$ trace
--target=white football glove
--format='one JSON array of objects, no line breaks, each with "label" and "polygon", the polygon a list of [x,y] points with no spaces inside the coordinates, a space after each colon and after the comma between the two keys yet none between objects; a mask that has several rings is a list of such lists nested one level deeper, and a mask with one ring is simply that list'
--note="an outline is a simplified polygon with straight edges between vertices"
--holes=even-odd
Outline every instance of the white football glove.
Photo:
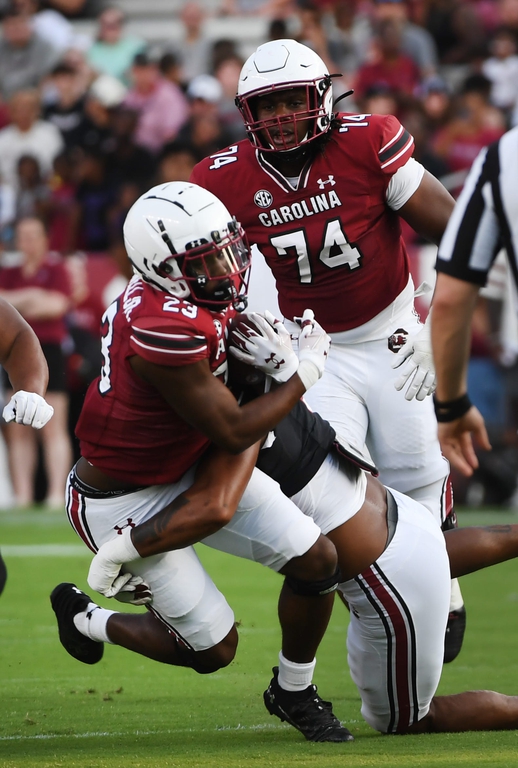
[{"label": "white football glove", "polygon": [[331,341],[329,336],[314,318],[314,314],[312,310],[306,308],[301,319],[301,331],[298,342],[298,350],[299,366],[297,372],[305,387],[306,391],[320,379],[323,373],[329,350]]},{"label": "white football glove", "polygon": [[[131,540],[131,527],[122,529],[122,533],[102,545],[92,560],[87,579],[89,586],[106,597],[116,597],[124,602],[129,602],[135,605],[143,605],[149,603],[152,597],[148,587],[140,576],[135,576],[130,573],[121,573],[122,564],[141,558]],[[127,596],[122,599],[122,593],[134,593]],[[137,589],[141,585],[145,586],[147,590]]]},{"label": "white football glove", "polygon": [[404,399],[409,401],[415,398],[420,401],[424,400],[426,396],[433,394],[436,387],[436,381],[435,370],[432,353],[430,333],[430,312],[422,329],[413,337],[409,337],[406,344],[400,349],[392,366],[395,369],[401,367],[400,376],[394,382],[395,389],[400,391],[408,384]]},{"label": "white football glove", "polygon": [[5,421],[9,423],[14,420],[16,423],[31,426],[36,429],[41,429],[50,419],[54,412],[53,407],[48,404],[43,397],[35,393],[19,390],[13,394],[8,404],[4,407],[2,415]]},{"label": "white football glove", "polygon": [[243,363],[254,366],[278,382],[285,382],[297,372],[299,361],[291,343],[291,336],[280,320],[278,320],[267,310],[263,315],[256,312],[250,313],[243,317],[243,321],[231,331],[229,341],[230,352]]}]

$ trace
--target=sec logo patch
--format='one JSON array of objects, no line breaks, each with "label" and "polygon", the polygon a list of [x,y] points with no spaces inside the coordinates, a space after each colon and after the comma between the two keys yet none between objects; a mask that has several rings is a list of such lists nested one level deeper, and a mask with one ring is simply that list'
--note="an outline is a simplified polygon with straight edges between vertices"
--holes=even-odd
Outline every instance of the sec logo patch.
[{"label": "sec logo patch", "polygon": [[254,201],[256,205],[262,208],[267,208],[271,206],[273,202],[273,197],[271,193],[267,190],[260,190],[255,193],[254,197]]}]

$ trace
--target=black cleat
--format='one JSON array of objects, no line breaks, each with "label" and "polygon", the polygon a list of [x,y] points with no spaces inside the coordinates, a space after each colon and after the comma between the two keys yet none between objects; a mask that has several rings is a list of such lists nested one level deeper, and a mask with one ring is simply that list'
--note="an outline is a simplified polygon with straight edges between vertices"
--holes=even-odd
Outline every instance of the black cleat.
[{"label": "black cleat", "polygon": [[73,620],[74,616],[86,610],[89,603],[93,602],[89,596],[70,583],[60,583],[52,592],[50,598],[52,607],[56,615],[60,641],[67,652],[76,659],[87,664],[95,664],[101,660],[104,650],[104,643],[95,641],[83,635],[76,627]]},{"label": "black cleat", "polygon": [[461,608],[449,612],[445,637],[444,654],[444,663],[450,663],[457,657],[462,647],[466,625],[466,610],[463,605]]},{"label": "black cleat", "polygon": [[278,667],[274,667],[272,671],[274,676],[263,696],[266,707],[270,713],[289,723],[301,732],[307,740],[317,742],[345,742],[355,740],[349,730],[344,727],[332,712],[332,703],[321,700],[315,685],[311,685],[302,692],[292,692],[283,690],[278,683]]}]

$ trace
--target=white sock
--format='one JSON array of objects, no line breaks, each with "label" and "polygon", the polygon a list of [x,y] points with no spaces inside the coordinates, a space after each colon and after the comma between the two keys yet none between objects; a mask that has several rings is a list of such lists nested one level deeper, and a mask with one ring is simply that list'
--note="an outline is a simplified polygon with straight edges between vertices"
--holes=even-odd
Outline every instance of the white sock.
[{"label": "white sock", "polygon": [[279,654],[279,670],[278,683],[281,688],[288,691],[301,691],[307,688],[312,682],[313,675],[316,664],[316,659],[308,663],[296,663],[286,659],[281,651]]},{"label": "white sock", "polygon": [[459,583],[457,578],[451,580],[451,586],[450,612],[456,610],[460,609],[464,604],[463,597],[460,588]]},{"label": "white sock", "polygon": [[112,643],[107,634],[106,626],[109,617],[116,612],[105,609],[90,601],[86,610],[80,613],[76,614],[73,618],[74,623],[79,632],[95,641],[100,642]]}]

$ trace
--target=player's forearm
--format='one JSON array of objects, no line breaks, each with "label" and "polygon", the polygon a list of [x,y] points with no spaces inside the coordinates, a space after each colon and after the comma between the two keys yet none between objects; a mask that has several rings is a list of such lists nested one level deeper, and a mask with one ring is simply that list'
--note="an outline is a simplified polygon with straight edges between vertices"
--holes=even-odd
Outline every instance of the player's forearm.
[{"label": "player's forearm", "polygon": [[192,486],[149,520],[132,529],[131,536],[132,542],[141,557],[145,557],[189,546],[216,532],[230,521],[235,512],[253,471],[259,450],[259,442],[246,451],[236,456],[216,448],[210,449],[200,463]]},{"label": "player's forearm", "polygon": [[296,373],[286,383],[279,385],[276,389],[245,405],[240,407],[220,425],[220,432],[211,436],[212,441],[232,453],[238,453],[264,437],[269,432],[288,414],[307,390],[299,377]]},{"label": "player's forearm", "polygon": [[455,279],[439,273],[433,301],[431,328],[432,347],[437,379],[436,398],[441,402],[447,402],[457,399],[467,392],[467,375],[471,336],[471,319],[478,293],[478,286]]},{"label": "player's forearm", "polygon": [[48,380],[48,367],[39,342],[32,328],[24,322],[11,339],[8,349],[3,349],[0,361],[7,373],[13,390],[16,391],[23,390],[45,396]]}]

